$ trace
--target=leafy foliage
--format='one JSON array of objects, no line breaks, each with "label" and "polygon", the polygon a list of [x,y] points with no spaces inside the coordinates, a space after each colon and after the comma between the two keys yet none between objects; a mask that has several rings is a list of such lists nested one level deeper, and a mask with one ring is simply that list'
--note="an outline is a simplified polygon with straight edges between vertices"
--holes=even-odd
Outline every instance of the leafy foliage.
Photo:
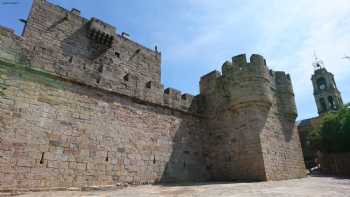
[{"label": "leafy foliage", "polygon": [[345,105],[339,112],[335,113],[329,113],[324,116],[321,121],[320,127],[313,130],[310,134],[310,141],[313,148],[320,150],[323,152],[331,153],[350,152],[350,105]]}]

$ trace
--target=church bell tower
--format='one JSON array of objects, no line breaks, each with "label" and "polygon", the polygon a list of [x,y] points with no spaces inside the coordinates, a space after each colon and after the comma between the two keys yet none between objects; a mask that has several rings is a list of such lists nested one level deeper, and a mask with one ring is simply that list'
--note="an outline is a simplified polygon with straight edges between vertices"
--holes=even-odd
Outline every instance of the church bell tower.
[{"label": "church bell tower", "polygon": [[315,56],[315,61],[313,65],[315,69],[311,79],[313,84],[315,101],[318,109],[318,112],[320,115],[327,112],[337,111],[338,110],[343,106],[343,102],[341,96],[341,94],[338,89],[332,73],[328,72],[326,68],[324,66],[323,62],[316,57]]}]

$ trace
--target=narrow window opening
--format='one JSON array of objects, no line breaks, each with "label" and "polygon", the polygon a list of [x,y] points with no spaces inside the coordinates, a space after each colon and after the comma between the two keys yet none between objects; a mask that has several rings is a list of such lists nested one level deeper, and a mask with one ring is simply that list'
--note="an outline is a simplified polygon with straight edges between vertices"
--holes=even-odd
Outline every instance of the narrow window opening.
[{"label": "narrow window opening", "polygon": [[156,164],[156,160],[154,155],[153,162],[153,164]]},{"label": "narrow window opening", "polygon": [[109,160],[109,153],[108,151],[105,159],[106,162],[110,161]]},{"label": "narrow window opening", "polygon": [[40,160],[40,164],[43,164],[44,162],[44,154],[46,153],[42,152],[42,155]]},{"label": "narrow window opening", "polygon": [[69,63],[72,63],[73,61],[73,57],[70,57],[69,59]]},{"label": "narrow window opening", "polygon": [[103,71],[103,65],[101,65],[103,64],[99,65],[98,70],[99,73],[102,73]]},{"label": "narrow window opening", "polygon": [[123,77],[124,81],[129,81],[130,76],[128,75],[130,74],[127,74]]},{"label": "narrow window opening", "polygon": [[151,81],[150,81],[146,83],[146,88],[149,88],[150,90],[151,86]]},{"label": "narrow window opening", "polygon": [[331,109],[336,109],[336,106],[334,100],[332,96],[329,96],[328,99],[329,103],[331,107]]}]

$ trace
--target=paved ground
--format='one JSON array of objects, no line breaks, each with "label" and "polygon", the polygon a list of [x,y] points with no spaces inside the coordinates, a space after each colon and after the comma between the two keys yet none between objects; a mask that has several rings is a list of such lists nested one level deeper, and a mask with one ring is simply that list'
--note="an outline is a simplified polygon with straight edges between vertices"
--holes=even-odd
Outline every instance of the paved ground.
[{"label": "paved ground", "polygon": [[221,197],[278,197],[343,197],[347,196],[350,197],[350,179],[342,179],[326,177],[310,177],[302,179],[284,181],[272,182],[246,183],[212,184],[206,184],[186,186],[144,186],[130,187],[121,190],[107,191],[77,192],[49,192],[29,193],[19,196],[22,197],[70,197],[68,196],[77,197],[140,197]]}]

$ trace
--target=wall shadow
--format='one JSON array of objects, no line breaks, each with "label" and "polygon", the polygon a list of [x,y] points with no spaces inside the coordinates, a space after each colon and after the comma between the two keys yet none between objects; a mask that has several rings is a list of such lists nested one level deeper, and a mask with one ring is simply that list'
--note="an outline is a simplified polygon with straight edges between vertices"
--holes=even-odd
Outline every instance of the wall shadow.
[{"label": "wall shadow", "polygon": [[104,55],[105,53],[110,47],[102,44],[97,43],[89,38],[88,33],[89,23],[87,23],[66,38],[61,41],[62,51],[63,49],[63,55],[67,57],[81,57],[85,59],[88,59],[92,61],[97,59]]},{"label": "wall shadow", "polygon": [[[202,118],[190,115],[181,114],[181,112],[175,112],[174,115],[181,117],[182,121],[173,138],[172,152],[168,162],[166,164],[165,169],[160,179],[159,184],[182,183],[186,185],[195,182],[204,182],[209,180],[209,175],[206,169],[205,161],[204,157],[205,153],[204,144],[206,143],[204,139],[205,134],[205,130],[202,124]],[[192,102],[191,107],[193,109],[195,108],[197,100],[195,98]]]},{"label": "wall shadow", "polygon": [[289,105],[286,103],[282,102],[280,96],[278,96],[277,106],[278,119],[281,124],[282,130],[283,135],[286,142],[290,142],[292,139],[293,135],[296,130],[296,129],[294,128],[298,126],[295,124],[295,121],[296,115],[292,114],[286,110],[286,105]]}]

